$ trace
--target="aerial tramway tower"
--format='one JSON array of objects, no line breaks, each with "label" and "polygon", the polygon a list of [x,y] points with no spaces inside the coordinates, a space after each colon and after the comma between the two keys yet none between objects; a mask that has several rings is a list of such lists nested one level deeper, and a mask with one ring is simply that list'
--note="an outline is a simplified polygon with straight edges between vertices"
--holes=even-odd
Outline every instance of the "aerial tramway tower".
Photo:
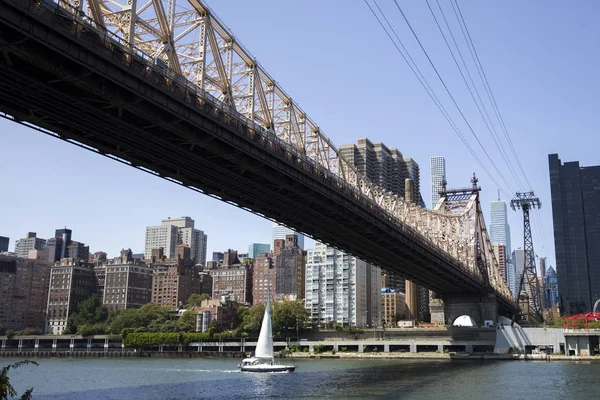
[{"label": "aerial tramway tower", "polygon": [[511,207],[513,210],[522,209],[524,221],[524,269],[521,275],[517,295],[518,300],[524,320],[528,323],[536,324],[542,322],[542,300],[536,272],[534,251],[531,231],[529,211],[532,208],[541,208],[541,203],[539,198],[535,197],[534,192],[530,192],[516,193],[516,198],[511,201]]}]

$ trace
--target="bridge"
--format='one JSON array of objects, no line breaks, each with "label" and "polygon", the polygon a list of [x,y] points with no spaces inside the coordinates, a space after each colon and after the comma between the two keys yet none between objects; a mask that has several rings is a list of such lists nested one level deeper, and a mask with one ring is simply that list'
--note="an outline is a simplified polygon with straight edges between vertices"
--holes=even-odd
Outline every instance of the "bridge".
[{"label": "bridge", "polygon": [[132,0],[71,0],[58,4],[50,0],[0,0],[0,115],[66,141],[286,225],[425,286],[439,294],[447,304],[467,302],[508,315],[516,313],[517,307],[499,272],[481,212],[477,182],[463,191],[447,191],[433,211],[422,208],[409,199],[382,190],[348,163],[324,133],[236,39],[208,7],[198,0],[151,0],[143,4]]}]

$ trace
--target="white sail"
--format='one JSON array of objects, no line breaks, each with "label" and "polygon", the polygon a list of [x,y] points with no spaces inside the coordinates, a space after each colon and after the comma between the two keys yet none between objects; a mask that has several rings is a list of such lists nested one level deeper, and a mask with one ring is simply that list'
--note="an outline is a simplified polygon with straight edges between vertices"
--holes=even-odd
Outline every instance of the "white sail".
[{"label": "white sail", "polygon": [[274,355],[273,344],[272,325],[271,320],[271,310],[270,301],[267,301],[266,307],[258,340],[255,352],[255,357],[260,358],[268,358],[273,359]]}]

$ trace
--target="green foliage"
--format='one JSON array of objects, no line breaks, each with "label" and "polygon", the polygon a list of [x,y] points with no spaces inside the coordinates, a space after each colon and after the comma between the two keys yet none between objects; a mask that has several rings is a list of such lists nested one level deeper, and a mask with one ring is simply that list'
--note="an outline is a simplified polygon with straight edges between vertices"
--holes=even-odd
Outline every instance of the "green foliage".
[{"label": "green foliage", "polygon": [[339,348],[339,351],[342,352],[347,352],[348,350],[349,349],[345,346],[343,346]]},{"label": "green foliage", "polygon": [[120,333],[122,340],[126,340],[124,339],[131,333],[133,333],[137,331],[137,329],[133,328],[124,328]]},{"label": "green foliage", "polygon": [[183,334],[183,343],[184,345],[188,345],[189,343],[194,342],[206,341],[210,339],[210,334],[207,332],[196,332],[192,333],[187,333]]},{"label": "green foliage", "polygon": [[16,333],[13,329],[10,329],[6,330],[6,335],[9,340],[13,338],[16,334]]},{"label": "green foliage", "polygon": [[104,306],[101,297],[97,294],[95,294],[90,297],[79,304],[76,312],[69,317],[65,333],[76,333],[86,335],[80,331],[78,327],[83,326],[83,331],[87,334],[95,334],[90,332],[100,331],[100,333],[104,333],[106,326],[100,327],[99,324],[105,323],[108,317],[108,312]]},{"label": "green foliage", "polygon": [[94,335],[105,334],[109,325],[105,322],[100,323],[92,324],[82,324],[77,327],[77,334],[84,336],[89,336]]},{"label": "green foliage", "polygon": [[148,303],[137,309],[126,309],[113,314],[109,317],[110,323],[108,330],[110,332],[120,332],[126,328],[132,328],[136,329],[140,327],[147,327],[148,331],[153,332],[175,332],[174,324],[166,324],[167,321],[175,320],[178,317],[174,315],[169,315],[169,308],[159,306],[153,303]]},{"label": "green foliage", "polygon": [[318,345],[314,345],[313,349],[315,354],[319,354],[323,352],[324,352],[325,346],[320,344],[316,344]]},{"label": "green foliage", "polygon": [[[272,321],[273,331],[275,336],[294,336],[297,328],[300,330],[304,327],[310,325],[310,314],[302,302],[276,302],[272,304]],[[251,307],[238,310],[238,317],[241,321],[239,329],[242,333],[246,333],[252,336],[257,336],[260,330],[265,310],[265,304],[258,304]]]},{"label": "green foliage", "polygon": [[38,329],[30,328],[29,328],[25,328],[21,330],[17,332],[16,331],[16,336],[22,336],[39,335],[43,333]]},{"label": "green foliage", "polygon": [[591,329],[600,329],[600,321],[592,321],[588,322],[588,328]]},{"label": "green foliage", "polygon": [[200,307],[203,300],[207,300],[211,298],[210,297],[207,293],[197,294],[196,293],[191,295],[188,299],[186,303],[186,309],[190,309],[194,307]]},{"label": "green foliage", "polygon": [[[9,369],[15,369],[27,364],[39,365],[36,361],[24,360],[4,367],[0,371],[0,399],[2,400],[17,396],[17,392],[11,384],[8,375]],[[21,400],[26,400],[30,399],[33,388],[30,388],[22,395]]]},{"label": "green foliage", "polygon": [[290,353],[299,352],[301,351],[299,350],[301,350],[299,346],[295,345],[290,345],[289,348]]},{"label": "green foliage", "polygon": [[173,345],[177,345],[183,342],[183,335],[179,333],[137,333],[133,332],[126,335],[123,341],[124,346],[130,348],[139,348],[143,346]]}]

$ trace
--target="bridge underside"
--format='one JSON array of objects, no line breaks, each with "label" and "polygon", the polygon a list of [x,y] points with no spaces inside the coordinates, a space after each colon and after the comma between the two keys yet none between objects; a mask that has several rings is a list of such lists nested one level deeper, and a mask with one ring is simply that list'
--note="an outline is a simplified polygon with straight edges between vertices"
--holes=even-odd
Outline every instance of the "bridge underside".
[{"label": "bridge underside", "polygon": [[[0,110],[18,121],[35,125],[55,133],[61,138],[83,144],[102,154],[112,156],[243,208],[287,224],[320,240],[340,248],[362,259],[396,272],[441,294],[489,293],[490,289],[481,281],[455,267],[447,256],[431,249],[414,235],[395,226],[372,203],[366,202],[333,179],[256,132],[216,103],[201,100],[188,89],[168,84],[144,65],[107,46],[101,39],[84,30],[74,34],[74,27],[56,19],[46,22],[3,1],[0,8]],[[498,298],[501,313],[512,313],[514,305],[506,299]]]}]

